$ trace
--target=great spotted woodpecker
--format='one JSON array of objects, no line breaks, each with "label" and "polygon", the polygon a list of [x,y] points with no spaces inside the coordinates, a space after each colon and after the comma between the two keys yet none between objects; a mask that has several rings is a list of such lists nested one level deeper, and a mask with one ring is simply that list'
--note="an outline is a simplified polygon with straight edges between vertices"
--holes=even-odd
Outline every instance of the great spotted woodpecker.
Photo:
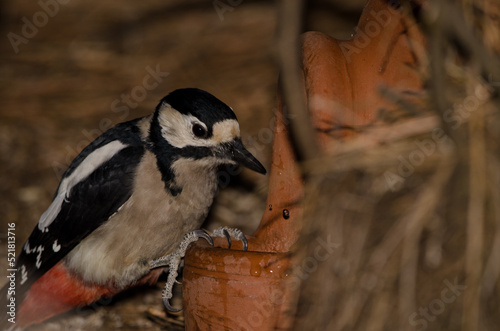
[{"label": "great spotted woodpecker", "polygon": [[[266,172],[261,163],[245,149],[241,141],[239,124],[231,108],[207,92],[191,88],[177,90],[164,97],[151,115],[116,125],[87,146],[74,160],[64,174],[50,206],[43,214],[24,246],[17,261],[16,290],[15,297],[17,309],[16,326],[24,326],[43,321],[57,314],[92,303],[103,297],[110,297],[132,286],[156,282],[163,269],[154,269],[159,266],[176,266],[173,260],[179,261],[179,254],[172,258],[186,233],[195,233],[189,240],[200,237],[211,238],[193,230],[199,228],[206,217],[218,187],[217,172],[226,164],[240,164],[262,174]],[[4,286],[2,300],[9,300]]]}]

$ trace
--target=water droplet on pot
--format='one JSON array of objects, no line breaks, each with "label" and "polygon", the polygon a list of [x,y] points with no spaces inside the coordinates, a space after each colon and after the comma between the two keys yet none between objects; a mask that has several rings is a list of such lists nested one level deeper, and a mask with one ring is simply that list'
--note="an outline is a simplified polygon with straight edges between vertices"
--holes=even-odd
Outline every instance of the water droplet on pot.
[{"label": "water droplet on pot", "polygon": [[272,211],[272,204],[269,204],[269,211]]},{"label": "water droplet on pot", "polygon": [[255,262],[251,264],[250,273],[251,276],[260,276],[262,271],[262,269],[259,263],[255,263]]},{"label": "water droplet on pot", "polygon": [[288,209],[284,209],[283,212],[283,217],[284,219],[288,219],[290,217],[290,213]]}]

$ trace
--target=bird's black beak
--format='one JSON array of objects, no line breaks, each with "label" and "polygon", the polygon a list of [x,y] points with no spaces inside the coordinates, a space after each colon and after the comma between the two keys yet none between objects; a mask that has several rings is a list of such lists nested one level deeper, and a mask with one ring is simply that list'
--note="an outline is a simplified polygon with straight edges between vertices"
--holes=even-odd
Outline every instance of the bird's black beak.
[{"label": "bird's black beak", "polygon": [[262,174],[266,174],[266,170],[262,164],[246,149],[240,139],[236,139],[226,145],[226,155],[232,160],[239,164],[257,172]]}]

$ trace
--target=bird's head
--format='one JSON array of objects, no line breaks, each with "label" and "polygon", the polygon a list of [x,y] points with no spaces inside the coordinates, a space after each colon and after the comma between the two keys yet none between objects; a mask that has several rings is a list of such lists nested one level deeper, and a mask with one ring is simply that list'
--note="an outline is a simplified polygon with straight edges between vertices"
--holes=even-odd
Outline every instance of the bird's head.
[{"label": "bird's head", "polygon": [[209,93],[195,88],[187,88],[175,90],[162,99],[156,109],[150,133],[153,144],[166,143],[173,147],[180,157],[199,160],[205,160],[211,164],[239,164],[264,175],[266,171],[262,165],[244,146],[241,140],[239,124],[235,115],[231,108]]}]

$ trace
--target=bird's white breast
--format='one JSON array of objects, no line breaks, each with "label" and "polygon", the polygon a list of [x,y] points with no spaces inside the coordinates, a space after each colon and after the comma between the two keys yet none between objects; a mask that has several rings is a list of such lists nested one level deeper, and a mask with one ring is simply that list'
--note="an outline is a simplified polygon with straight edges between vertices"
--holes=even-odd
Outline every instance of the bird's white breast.
[{"label": "bird's white breast", "polygon": [[173,167],[176,177],[176,184],[182,187],[182,192],[174,197],[166,190],[153,153],[147,151],[138,167],[134,183],[134,191],[129,200],[105,223],[93,232],[68,254],[65,261],[70,269],[83,276],[83,280],[104,284],[112,280],[120,287],[124,287],[139,279],[149,271],[149,261],[173,252],[186,233],[200,227],[207,214],[217,190],[216,169],[206,160],[195,160],[181,159],[173,163]]}]

